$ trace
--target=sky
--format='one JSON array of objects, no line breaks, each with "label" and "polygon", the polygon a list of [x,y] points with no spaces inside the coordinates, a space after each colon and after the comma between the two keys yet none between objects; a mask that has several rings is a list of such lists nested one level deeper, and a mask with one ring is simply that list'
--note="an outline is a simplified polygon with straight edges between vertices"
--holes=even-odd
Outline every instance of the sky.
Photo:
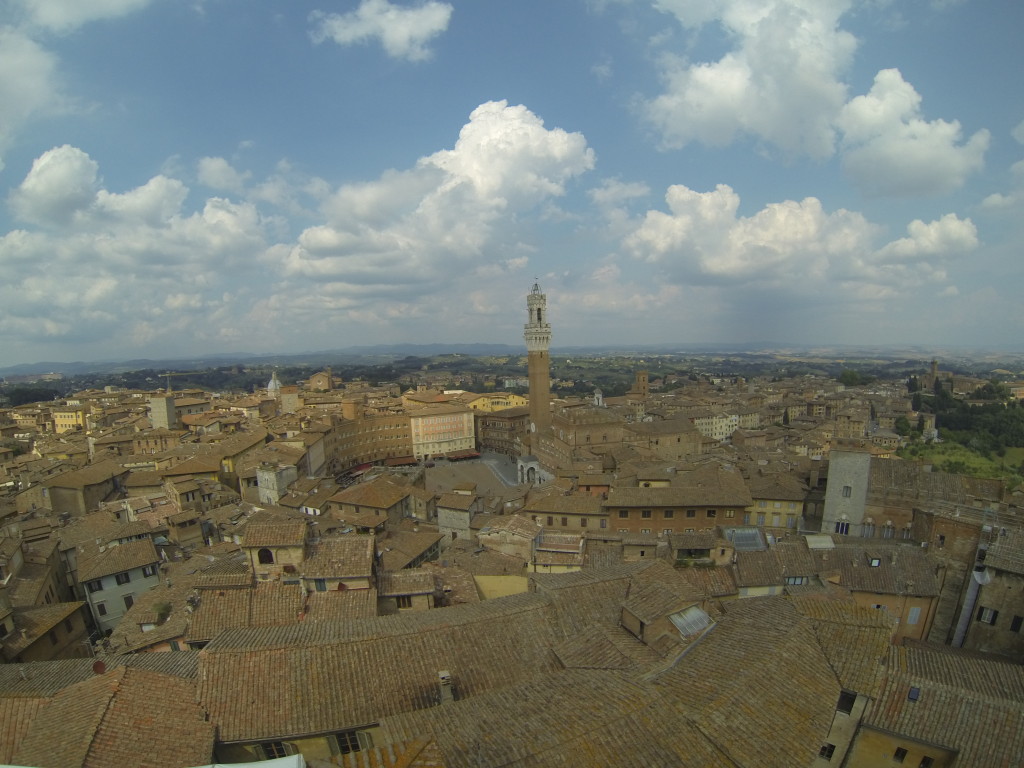
[{"label": "sky", "polygon": [[330,350],[369,344],[522,343],[526,296],[536,279],[547,296],[553,347],[644,344],[906,345],[1023,349],[1024,249],[1024,4],[1015,0],[525,0],[0,0],[0,364]]}]

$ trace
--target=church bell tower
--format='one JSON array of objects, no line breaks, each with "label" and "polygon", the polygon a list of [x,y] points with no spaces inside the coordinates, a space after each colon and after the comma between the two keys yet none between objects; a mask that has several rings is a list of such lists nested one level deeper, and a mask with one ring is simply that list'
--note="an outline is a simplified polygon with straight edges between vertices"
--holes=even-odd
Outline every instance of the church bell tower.
[{"label": "church bell tower", "polygon": [[545,434],[550,426],[550,368],[549,351],[551,336],[551,327],[547,320],[546,296],[541,292],[540,283],[536,282],[527,297],[528,322],[524,325],[524,337],[528,354],[529,401],[531,434]]}]

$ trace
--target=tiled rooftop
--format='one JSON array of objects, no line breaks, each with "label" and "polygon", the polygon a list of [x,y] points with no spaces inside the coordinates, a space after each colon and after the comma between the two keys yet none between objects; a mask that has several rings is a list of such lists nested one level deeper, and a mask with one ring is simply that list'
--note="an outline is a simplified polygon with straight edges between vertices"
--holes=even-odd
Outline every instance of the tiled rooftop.
[{"label": "tiled rooftop", "polygon": [[161,768],[171,765],[185,766],[209,763],[213,752],[214,729],[196,703],[193,682],[144,670],[121,667],[74,684],[57,693],[37,714],[14,753],[13,762],[23,765],[44,766],[92,766],[122,765]]}]

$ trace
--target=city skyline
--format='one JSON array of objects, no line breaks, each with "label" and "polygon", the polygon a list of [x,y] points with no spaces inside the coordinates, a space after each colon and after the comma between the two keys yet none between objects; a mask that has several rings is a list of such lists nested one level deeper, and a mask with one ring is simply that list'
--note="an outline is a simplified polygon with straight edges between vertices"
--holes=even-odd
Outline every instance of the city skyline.
[{"label": "city skyline", "polygon": [[0,265],[0,367],[46,360],[165,358],[236,352],[299,352],[393,343],[522,343],[522,305],[536,278],[549,299],[553,347],[674,343],[1019,347],[1024,151],[1024,87],[1010,74],[1021,65],[1014,39],[1024,7],[939,0],[911,8],[887,2],[637,0],[491,5],[456,2],[211,2],[9,0],[0,34]]}]

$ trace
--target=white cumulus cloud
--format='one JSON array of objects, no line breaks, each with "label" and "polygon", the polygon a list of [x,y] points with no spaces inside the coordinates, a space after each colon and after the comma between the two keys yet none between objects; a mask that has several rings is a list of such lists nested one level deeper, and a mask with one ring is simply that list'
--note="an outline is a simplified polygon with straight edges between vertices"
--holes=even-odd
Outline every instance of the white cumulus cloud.
[{"label": "white cumulus cloud", "polygon": [[21,32],[12,28],[0,26],[0,171],[4,167],[2,157],[11,141],[30,119],[62,108],[64,100],[61,91],[57,57]]},{"label": "white cumulus cloud", "polygon": [[150,0],[14,0],[15,5],[20,7],[30,24],[60,33],[69,32],[89,22],[127,15],[149,5]]},{"label": "white cumulus cloud", "polygon": [[397,5],[384,0],[363,0],[356,10],[343,14],[329,14],[318,11],[312,13],[310,18],[314,25],[312,36],[317,44],[328,39],[343,46],[372,41],[378,41],[390,57],[412,61],[420,61],[430,58],[432,53],[428,44],[447,29],[453,10],[450,4],[431,0],[412,6]]},{"label": "white cumulus cloud", "polygon": [[322,206],[327,221],[304,231],[285,260],[290,277],[318,282],[309,288],[320,293],[325,304],[342,310],[371,305],[379,297],[416,297],[427,291],[453,285],[452,275],[480,265],[493,253],[495,263],[514,257],[515,243],[503,240],[496,234],[502,225],[564,193],[567,181],[594,167],[594,155],[581,134],[546,128],[541,119],[523,106],[510,106],[505,102],[487,102],[473,111],[453,147],[422,158],[412,168],[387,172],[375,181],[341,186]]},{"label": "white cumulus cloud", "polygon": [[797,277],[806,285],[823,280],[832,268],[833,261],[840,261],[850,254],[868,252],[875,228],[859,214],[844,210],[826,214],[817,198],[769,204],[749,218],[738,216],[740,197],[728,185],[718,185],[714,191],[701,193],[682,185],[673,185],[666,193],[667,212],[653,210],[648,212],[623,242],[626,251],[636,258],[659,265],[673,279],[682,282],[729,284],[758,284],[766,288],[794,284]]},{"label": "white cumulus cloud", "polygon": [[900,297],[924,282],[934,283],[947,293],[950,282],[947,266],[979,247],[974,223],[950,213],[929,224],[917,219],[907,226],[908,236],[877,246],[881,229],[858,213],[845,210],[826,212],[817,198],[771,203],[748,217],[738,215],[740,198],[729,186],[721,185],[709,192],[698,192],[679,184],[669,188],[666,195],[667,211],[648,211],[623,240],[624,250],[635,258],[655,265],[669,281],[682,285],[708,284],[743,290],[765,301],[767,296],[809,298],[834,295],[836,302]]},{"label": "white cumulus cloud", "polygon": [[840,78],[849,66],[857,43],[852,35],[839,28],[839,19],[850,7],[848,0],[727,0],[718,3],[707,0],[659,0],[654,6],[673,15],[684,28],[694,31],[713,23],[718,24],[734,47],[718,60],[693,62],[680,56],[665,56],[662,66],[665,92],[646,103],[646,115],[659,131],[665,147],[678,148],[695,141],[712,146],[725,146],[744,134],[779,148],[788,155],[804,154],[819,158],[833,154],[835,137],[833,118],[846,99],[846,87]]},{"label": "white cumulus cloud", "polygon": [[20,185],[10,194],[10,202],[15,213],[21,220],[46,226],[61,226],[70,223],[73,217],[91,206],[96,197],[98,166],[85,152],[68,144],[47,151],[34,161],[29,172]]},{"label": "white cumulus cloud", "polygon": [[252,173],[238,171],[225,159],[221,157],[204,157],[199,160],[198,167],[198,178],[201,183],[212,189],[237,193],[243,192],[246,184]]},{"label": "white cumulus cloud", "polygon": [[263,221],[253,205],[209,197],[194,213],[183,209],[189,191],[180,180],[159,175],[132,189],[117,192],[104,189],[97,163],[79,148],[65,145],[43,153],[9,199],[14,212],[28,226],[0,236],[0,269],[6,278],[0,285],[0,337],[18,345],[41,340],[77,344],[103,344],[113,336],[188,347],[189,339],[218,338],[225,331],[245,332],[252,327],[246,297],[229,291],[241,282],[237,276],[251,271],[267,249]]},{"label": "white cumulus cloud", "polygon": [[58,33],[70,32],[86,24],[104,18],[115,18],[129,14],[150,4],[151,0],[12,0],[28,20],[28,24]]},{"label": "white cumulus cloud", "polygon": [[899,196],[938,194],[949,192],[961,186],[969,174],[981,170],[989,143],[989,132],[983,129],[974,133],[966,142],[962,142],[962,131],[959,121],[925,120],[920,114],[921,97],[896,68],[879,71],[869,93],[852,99],[841,111],[837,122],[843,132],[843,168],[855,182],[870,194]]},{"label": "white cumulus cloud", "polygon": [[876,252],[879,261],[905,262],[916,262],[939,256],[951,256],[970,252],[978,247],[977,229],[970,219],[961,219],[950,212],[938,220],[926,223],[918,219],[911,222],[907,227],[908,237],[899,239],[888,244]]}]

